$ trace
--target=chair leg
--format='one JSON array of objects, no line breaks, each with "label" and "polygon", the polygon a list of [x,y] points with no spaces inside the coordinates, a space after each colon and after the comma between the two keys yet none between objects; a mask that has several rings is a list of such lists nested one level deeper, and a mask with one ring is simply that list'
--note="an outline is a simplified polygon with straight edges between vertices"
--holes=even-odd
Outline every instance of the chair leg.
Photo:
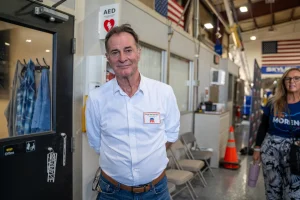
[{"label": "chair leg", "polygon": [[202,178],[200,172],[196,172],[197,175],[199,179],[203,185],[204,189],[207,185],[206,181]]},{"label": "chair leg", "polygon": [[202,173],[203,172],[198,172],[198,175],[200,179],[203,184],[204,187],[208,186],[207,185],[207,183]]},{"label": "chair leg", "polygon": [[173,200],[171,193],[170,195],[170,200]]},{"label": "chair leg", "polygon": [[188,190],[192,198],[192,200],[195,200],[194,196],[191,190],[189,185],[187,184],[189,183],[185,183]]},{"label": "chair leg", "polygon": [[207,161],[206,159],[205,162],[213,177],[215,177],[213,172],[208,162]]},{"label": "chair leg", "polygon": [[190,181],[187,182],[191,189],[196,198],[198,197]]}]

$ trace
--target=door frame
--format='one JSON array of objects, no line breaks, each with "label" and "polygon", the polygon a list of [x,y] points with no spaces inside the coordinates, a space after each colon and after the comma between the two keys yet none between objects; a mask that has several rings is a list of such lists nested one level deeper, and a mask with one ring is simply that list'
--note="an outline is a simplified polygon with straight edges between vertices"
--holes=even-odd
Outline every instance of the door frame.
[{"label": "door frame", "polygon": [[[26,157],[27,154],[16,156],[4,157],[3,147],[9,145],[22,143],[29,140],[33,140],[41,144],[35,149],[46,155],[48,152],[47,146],[55,146],[55,150],[60,151],[61,149],[61,133],[65,133],[67,136],[67,167],[57,167],[56,176],[63,175],[65,180],[61,182],[57,181],[57,184],[61,184],[67,180],[68,184],[67,188],[68,196],[61,199],[72,199],[72,182],[73,178],[72,171],[73,170],[72,145],[73,130],[72,129],[73,107],[73,54],[72,49],[74,34],[74,16],[64,12],[59,11],[69,16],[69,20],[63,23],[54,22],[50,22],[43,18],[33,14],[34,7],[39,6],[44,6],[48,8],[52,8],[41,3],[23,0],[0,1],[0,20],[33,29],[53,34],[52,56],[52,94],[51,92],[52,103],[51,107],[52,113],[52,131],[36,134],[31,134],[18,137],[13,137],[0,139],[0,163],[3,161],[8,163],[14,159],[24,159],[22,156]],[[61,161],[57,161],[57,165],[61,165]],[[5,180],[10,183],[10,180]],[[59,157],[59,152],[57,152]],[[43,198],[47,199],[48,197]]]}]

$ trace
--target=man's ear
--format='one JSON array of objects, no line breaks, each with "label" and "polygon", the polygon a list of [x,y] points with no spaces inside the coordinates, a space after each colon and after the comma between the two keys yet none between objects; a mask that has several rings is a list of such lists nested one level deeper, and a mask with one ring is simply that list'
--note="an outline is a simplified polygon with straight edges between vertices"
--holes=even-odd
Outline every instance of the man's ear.
[{"label": "man's ear", "polygon": [[141,47],[138,47],[138,58],[139,56],[138,60],[140,60],[141,51],[142,51]]},{"label": "man's ear", "polygon": [[109,54],[107,53],[105,53],[106,58],[109,65],[110,65],[109,58]]}]

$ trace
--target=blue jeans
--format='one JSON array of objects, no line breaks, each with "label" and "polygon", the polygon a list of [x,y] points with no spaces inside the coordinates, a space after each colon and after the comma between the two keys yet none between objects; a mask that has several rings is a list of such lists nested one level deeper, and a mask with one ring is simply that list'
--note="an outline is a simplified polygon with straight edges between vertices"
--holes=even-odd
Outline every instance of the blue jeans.
[{"label": "blue jeans", "polygon": [[99,192],[97,199],[98,200],[170,200],[170,195],[168,189],[167,182],[167,178],[166,176],[154,186],[152,184],[149,191],[141,193],[133,193],[126,190],[120,189],[120,187],[119,186],[115,186],[112,184],[106,179],[101,175],[100,174],[99,185],[100,189],[101,187],[101,192]]}]

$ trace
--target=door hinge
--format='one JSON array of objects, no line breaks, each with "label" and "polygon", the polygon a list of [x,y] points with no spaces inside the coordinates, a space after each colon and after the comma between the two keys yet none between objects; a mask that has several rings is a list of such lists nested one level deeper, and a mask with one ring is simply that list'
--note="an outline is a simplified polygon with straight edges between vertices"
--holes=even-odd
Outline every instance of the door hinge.
[{"label": "door hinge", "polygon": [[72,136],[71,139],[71,151],[72,153],[75,152],[75,137]]},{"label": "door hinge", "polygon": [[76,38],[72,38],[72,54],[75,54],[76,52]]}]

